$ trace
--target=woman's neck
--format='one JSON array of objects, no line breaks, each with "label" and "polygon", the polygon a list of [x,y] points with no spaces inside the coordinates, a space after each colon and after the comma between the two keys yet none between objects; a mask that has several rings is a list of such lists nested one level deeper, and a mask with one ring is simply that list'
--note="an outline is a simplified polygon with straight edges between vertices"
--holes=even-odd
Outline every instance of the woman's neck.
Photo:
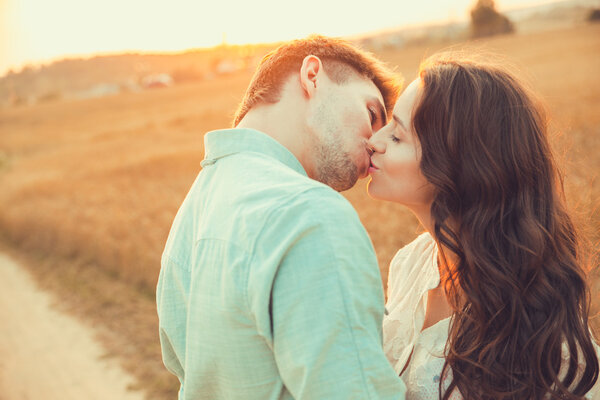
[{"label": "woman's neck", "polygon": [[[438,256],[437,265],[440,277],[440,285],[429,293],[428,296],[433,296],[431,299],[437,304],[436,308],[446,309],[444,303],[450,307],[450,302],[448,298],[448,291],[451,282],[452,276],[455,276],[456,267],[459,261],[458,256],[449,248],[438,240],[435,230],[435,220],[431,214],[430,207],[419,209],[411,209],[422,225],[434,239],[438,248]],[[454,230],[456,223],[445,221],[449,229]],[[439,302],[441,296],[443,296],[444,301]],[[442,313],[447,313],[445,309]]]}]

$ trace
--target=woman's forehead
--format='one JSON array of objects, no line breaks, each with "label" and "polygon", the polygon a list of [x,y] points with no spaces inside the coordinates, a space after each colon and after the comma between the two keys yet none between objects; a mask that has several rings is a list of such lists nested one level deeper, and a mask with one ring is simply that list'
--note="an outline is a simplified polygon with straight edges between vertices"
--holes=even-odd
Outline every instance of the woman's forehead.
[{"label": "woman's forehead", "polygon": [[422,83],[420,78],[417,78],[410,83],[399,97],[395,105],[394,110],[394,117],[402,120],[407,125],[410,121],[412,111],[418,97],[421,92]]}]

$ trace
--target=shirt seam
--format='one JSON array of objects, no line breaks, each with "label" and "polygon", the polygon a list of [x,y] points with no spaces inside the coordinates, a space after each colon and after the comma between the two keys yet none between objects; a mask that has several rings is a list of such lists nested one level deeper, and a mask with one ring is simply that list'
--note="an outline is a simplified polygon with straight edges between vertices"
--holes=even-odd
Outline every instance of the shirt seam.
[{"label": "shirt seam", "polygon": [[244,281],[242,286],[244,291],[243,296],[246,304],[247,310],[248,315],[252,316],[253,320],[256,321],[251,311],[250,304],[248,298],[248,283],[249,279],[250,267],[253,263],[255,254],[253,252],[249,252],[245,247],[239,245],[232,241],[226,239],[215,237],[204,237],[194,240],[194,253],[196,248],[201,241],[207,240],[211,240],[223,242],[229,244],[238,249],[242,252],[248,256],[248,266],[246,269],[244,276]]}]

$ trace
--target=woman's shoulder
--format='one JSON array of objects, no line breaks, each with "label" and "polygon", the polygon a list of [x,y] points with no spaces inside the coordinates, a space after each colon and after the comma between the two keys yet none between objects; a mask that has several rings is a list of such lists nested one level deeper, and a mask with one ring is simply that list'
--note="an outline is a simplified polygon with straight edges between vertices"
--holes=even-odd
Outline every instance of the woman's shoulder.
[{"label": "woman's shoulder", "polygon": [[390,264],[391,267],[397,266],[404,263],[413,261],[416,259],[420,258],[424,255],[430,255],[434,253],[436,248],[436,244],[432,236],[428,232],[424,232],[411,242],[399,249],[393,258]]},{"label": "woman's shoulder", "polygon": [[437,245],[429,233],[423,233],[410,243],[405,246],[398,251],[392,260],[389,266],[388,277],[388,298],[398,302],[400,295],[403,299],[409,294],[418,301],[426,289],[434,282],[439,281],[439,273],[437,267]]}]

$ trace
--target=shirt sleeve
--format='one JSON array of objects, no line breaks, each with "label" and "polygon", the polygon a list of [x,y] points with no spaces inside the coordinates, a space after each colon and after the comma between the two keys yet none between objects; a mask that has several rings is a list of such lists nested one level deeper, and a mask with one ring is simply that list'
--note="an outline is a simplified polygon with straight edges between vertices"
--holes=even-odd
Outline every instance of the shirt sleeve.
[{"label": "shirt sleeve", "polygon": [[[251,296],[251,307],[263,332],[271,343],[276,363],[284,384],[295,399],[404,399],[405,386],[385,357],[382,347],[382,325],[384,302],[382,284],[373,247],[353,208],[342,196],[324,191],[316,191],[319,196],[306,196],[279,210],[264,228],[262,243],[272,243],[267,253],[261,255],[257,252],[258,258],[267,265],[278,265],[272,277],[268,302],[258,294]],[[267,323],[265,305],[268,310],[268,327],[263,326]]]}]

